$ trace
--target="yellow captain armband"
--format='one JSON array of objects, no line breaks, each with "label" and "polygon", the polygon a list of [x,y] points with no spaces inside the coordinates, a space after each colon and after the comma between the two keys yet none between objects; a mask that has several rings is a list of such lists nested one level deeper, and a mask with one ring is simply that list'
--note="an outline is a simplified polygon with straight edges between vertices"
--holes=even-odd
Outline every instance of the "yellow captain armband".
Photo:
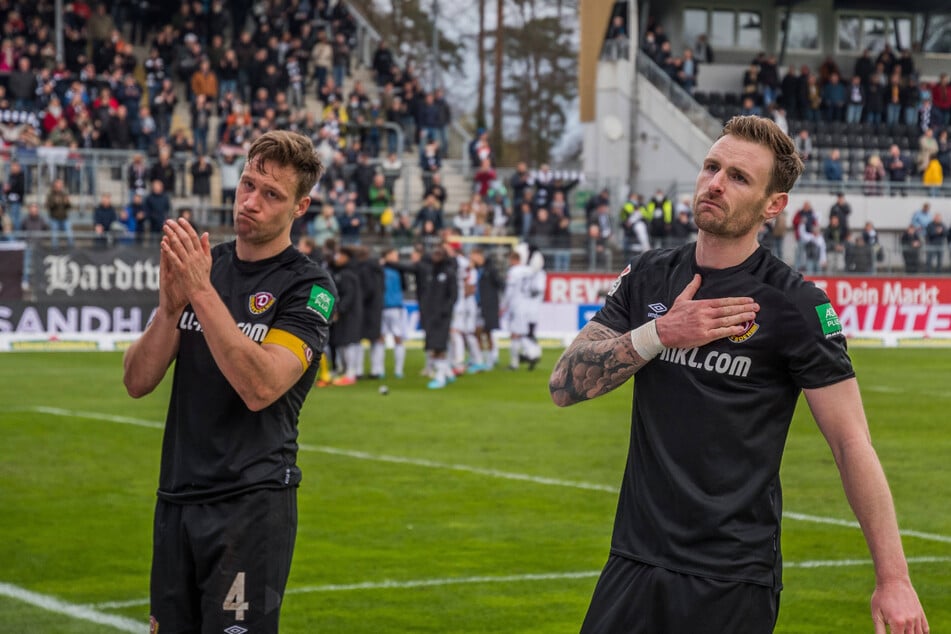
[{"label": "yellow captain armband", "polygon": [[297,356],[302,366],[305,370],[309,367],[314,357],[314,351],[308,344],[296,336],[286,331],[274,328],[271,328],[261,344],[276,344],[289,350]]}]

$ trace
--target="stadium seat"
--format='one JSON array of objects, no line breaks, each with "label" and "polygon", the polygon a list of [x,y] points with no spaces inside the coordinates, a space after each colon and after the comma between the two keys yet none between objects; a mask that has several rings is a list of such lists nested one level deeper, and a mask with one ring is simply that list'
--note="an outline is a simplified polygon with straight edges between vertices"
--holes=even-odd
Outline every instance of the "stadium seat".
[{"label": "stadium seat", "polygon": [[828,122],[824,124],[828,131],[834,134],[839,133],[843,133],[848,132],[848,126],[845,122],[841,121],[834,121],[832,122]]},{"label": "stadium seat", "polygon": [[851,163],[850,170],[850,180],[857,181],[863,180],[864,170],[865,165],[863,161],[856,160]]}]

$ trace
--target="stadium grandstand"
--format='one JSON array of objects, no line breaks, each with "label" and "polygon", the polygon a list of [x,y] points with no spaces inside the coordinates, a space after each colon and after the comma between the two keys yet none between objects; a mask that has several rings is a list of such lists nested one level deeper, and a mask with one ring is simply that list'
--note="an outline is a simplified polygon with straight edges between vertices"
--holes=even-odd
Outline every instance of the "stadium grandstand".
[{"label": "stadium grandstand", "polygon": [[[791,198],[785,229],[763,238],[784,240],[790,259],[799,244],[791,223],[796,212],[809,202],[824,230],[840,193],[849,206],[851,228],[841,249],[856,253],[847,264],[844,258],[822,268],[829,273],[882,270],[898,273],[938,273],[937,262],[946,263],[947,242],[934,235],[929,243],[926,225],[918,225],[917,241],[906,237],[914,215],[928,205],[939,216],[951,189],[943,180],[951,165],[951,146],[948,141],[951,106],[948,75],[951,70],[951,17],[946,6],[934,2],[862,3],[833,0],[815,3],[706,3],[702,9],[691,3],[615,3],[611,8],[590,3],[582,15],[581,84],[581,120],[585,129],[584,172],[599,172],[616,199],[633,190],[644,204],[657,192],[675,205],[691,192],[697,164],[727,118],[741,113],[773,117],[796,141],[807,167]],[[860,241],[866,222],[875,230],[877,245],[871,254]]]}]

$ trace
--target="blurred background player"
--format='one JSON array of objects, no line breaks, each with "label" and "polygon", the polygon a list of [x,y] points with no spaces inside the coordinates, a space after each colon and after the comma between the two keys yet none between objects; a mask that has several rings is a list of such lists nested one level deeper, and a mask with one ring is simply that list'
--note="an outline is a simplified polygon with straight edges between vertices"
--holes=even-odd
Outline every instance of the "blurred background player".
[{"label": "blurred background player", "polygon": [[475,247],[470,254],[470,263],[475,269],[477,277],[476,287],[477,289],[476,300],[479,310],[477,314],[476,333],[483,356],[483,364],[485,368],[490,369],[498,363],[498,347],[495,333],[500,327],[499,319],[500,311],[500,296],[505,287],[504,280],[491,260],[486,257],[484,250],[480,247]]},{"label": "blurred background player", "polygon": [[[384,280],[383,270],[377,259],[371,256],[369,248],[365,246],[359,246],[354,249],[357,259],[357,272],[360,278],[363,309],[361,332],[361,340],[368,340],[370,348],[371,367],[369,378],[378,379],[384,377],[383,360],[384,348],[381,342],[381,325],[383,306]],[[364,351],[361,343],[356,372],[356,376],[364,378]]]},{"label": "blurred background player", "polygon": [[450,243],[448,251],[455,254],[457,285],[457,298],[454,307],[450,334],[451,338],[450,345],[451,362],[454,374],[459,375],[466,371],[466,352],[468,349],[469,359],[468,372],[473,373],[485,371],[481,350],[475,334],[478,309],[476,298],[477,273],[467,257],[463,255],[458,244]]},{"label": "blurred background player", "polygon": [[335,368],[339,376],[331,382],[335,386],[348,386],[356,383],[359,360],[362,355],[361,340],[361,331],[363,324],[363,301],[360,278],[357,269],[357,263],[352,246],[341,246],[335,253],[334,259],[333,276],[338,292],[338,300],[331,337],[332,344],[335,349]]},{"label": "blurred background player", "polygon": [[532,291],[535,272],[529,265],[522,263],[522,257],[518,251],[513,251],[509,257],[509,268],[507,273],[502,311],[506,317],[510,338],[510,370],[517,370],[522,359],[526,360],[532,370],[539,359],[529,340],[531,330],[530,323],[532,312]]},{"label": "blurred background player", "polygon": [[457,296],[457,285],[455,263],[441,244],[433,249],[429,259],[429,266],[424,267],[424,286],[419,298],[425,336],[425,348],[431,358],[433,377],[427,386],[431,389],[440,389],[455,380],[447,354],[453,307]]},{"label": "blurred background player", "polygon": [[395,248],[389,248],[384,253],[382,258],[384,279],[383,304],[381,335],[378,341],[380,352],[380,374],[385,376],[385,337],[389,336],[393,338],[394,374],[395,378],[403,379],[406,353],[404,341],[406,336],[407,318],[406,309],[404,305],[404,290],[403,273],[401,269],[393,265],[399,262],[399,251]]},{"label": "blurred background player", "polygon": [[542,355],[542,349],[537,339],[537,328],[547,282],[547,275],[544,269],[544,256],[540,251],[534,250],[527,261],[532,273],[530,287],[528,293],[528,308],[529,330],[527,340],[522,343],[524,360],[529,364],[529,369],[533,369],[540,360]]}]

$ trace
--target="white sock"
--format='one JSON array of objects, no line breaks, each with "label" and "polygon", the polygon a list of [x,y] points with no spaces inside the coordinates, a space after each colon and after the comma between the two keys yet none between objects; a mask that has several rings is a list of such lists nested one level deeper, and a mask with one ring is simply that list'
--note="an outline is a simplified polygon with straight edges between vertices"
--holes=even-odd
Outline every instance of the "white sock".
[{"label": "white sock", "polygon": [[404,344],[400,343],[394,344],[394,372],[398,375],[403,375],[406,355],[406,350]]},{"label": "white sock", "polygon": [[480,348],[478,339],[474,333],[467,333],[465,336],[466,343],[468,347],[470,361],[474,364],[479,365],[483,365],[483,356],[481,348]]},{"label": "white sock", "polygon": [[374,341],[371,345],[370,351],[371,365],[371,374],[375,376],[383,376],[385,373],[384,363],[385,355],[385,343],[382,341]]},{"label": "white sock", "polygon": [[435,380],[443,382],[447,381],[452,372],[450,363],[448,358],[434,360],[435,370]]},{"label": "white sock", "polygon": [[362,341],[355,344],[354,345],[357,351],[355,354],[355,367],[354,365],[355,376],[363,376],[364,372],[364,353]]},{"label": "white sock", "polygon": [[521,346],[520,338],[510,338],[510,362],[509,366],[514,369],[519,368],[519,354]]},{"label": "white sock", "polygon": [[462,332],[456,331],[451,331],[450,336],[449,357],[453,365],[460,366],[464,364],[465,356],[465,344]]},{"label": "white sock", "polygon": [[360,375],[358,372],[358,366],[362,360],[363,352],[361,343],[356,343],[346,346],[345,359],[345,372],[347,376],[355,378]]}]

